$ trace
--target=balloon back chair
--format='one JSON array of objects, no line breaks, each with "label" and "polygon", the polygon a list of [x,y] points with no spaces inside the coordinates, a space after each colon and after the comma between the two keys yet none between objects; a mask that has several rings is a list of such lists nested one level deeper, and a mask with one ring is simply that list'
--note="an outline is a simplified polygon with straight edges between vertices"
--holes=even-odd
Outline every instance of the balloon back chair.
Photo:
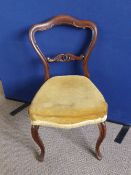
[{"label": "balloon back chair", "polygon": [[[102,157],[100,151],[100,146],[102,142],[106,135],[106,126],[105,122],[107,117],[107,104],[103,96],[94,84],[90,81],[87,65],[88,59],[95,44],[97,36],[97,29],[96,25],[92,22],[87,20],[79,20],[70,16],[61,15],[55,17],[48,21],[40,24],[33,25],[29,31],[29,38],[31,42],[33,47],[41,59],[44,65],[45,82],[36,94],[32,101],[28,111],[31,122],[31,131],[32,137],[41,150],[38,160],[43,162],[44,158],[45,150],[44,145],[38,134],[38,130],[40,126],[44,126],[69,129],[83,126],[90,124],[97,124],[99,129],[99,136],[96,143],[96,158],[100,161]],[[37,44],[35,37],[35,33],[39,31],[43,31],[51,28],[58,25],[68,25],[73,26],[78,28],[89,29],[92,31],[92,35],[91,39],[87,52],[78,56],[71,53],[61,54],[51,58],[45,56]],[[79,75],[53,76],[55,77],[50,78],[49,69],[49,63],[54,62],[65,62],[74,61],[76,60],[82,62],[83,70],[83,76]]]}]

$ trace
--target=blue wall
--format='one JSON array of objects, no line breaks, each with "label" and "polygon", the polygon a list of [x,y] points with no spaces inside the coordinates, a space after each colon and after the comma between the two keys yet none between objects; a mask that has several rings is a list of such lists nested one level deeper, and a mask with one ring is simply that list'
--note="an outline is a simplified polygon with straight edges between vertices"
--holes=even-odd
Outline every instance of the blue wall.
[{"label": "blue wall", "polygon": [[[131,27],[130,23],[131,11],[131,2],[128,0],[124,1],[114,0],[107,1],[103,0],[100,1],[96,0],[80,0],[70,1],[66,0],[60,1],[27,0],[18,1],[16,0],[6,0],[1,2],[0,11],[1,20],[0,31],[0,76],[2,80],[6,97],[24,101],[30,101],[43,82],[43,67],[39,59],[32,48],[28,40],[28,33],[29,27],[33,24],[44,21],[55,15],[62,14],[67,14],[82,19],[88,19],[93,21],[97,24],[99,31],[98,40],[89,61],[89,68],[92,81],[97,85],[104,95],[109,105],[109,112],[108,119],[127,124],[131,124],[131,106],[130,108],[131,100],[131,57],[130,59],[131,51]],[[65,28],[57,28],[53,31],[48,31],[42,35],[42,40],[39,41],[46,54],[54,54],[68,51],[78,53],[82,50],[80,46],[85,43],[86,34],[83,30],[73,32],[73,29],[69,30]],[[65,74],[81,74],[81,68],[77,63],[71,62],[73,63],[52,64],[51,67],[52,71],[51,72],[52,75]],[[89,31],[87,36],[90,37]]]}]

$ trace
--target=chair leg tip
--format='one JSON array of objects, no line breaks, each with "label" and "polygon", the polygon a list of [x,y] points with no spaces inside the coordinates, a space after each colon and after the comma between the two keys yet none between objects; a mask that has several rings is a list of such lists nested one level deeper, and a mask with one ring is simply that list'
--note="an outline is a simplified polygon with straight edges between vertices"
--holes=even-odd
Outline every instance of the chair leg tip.
[{"label": "chair leg tip", "polygon": [[39,155],[37,159],[39,162],[43,162],[44,160],[44,156],[40,155]]},{"label": "chair leg tip", "polygon": [[100,154],[96,154],[96,158],[99,160],[102,160],[102,155]]}]

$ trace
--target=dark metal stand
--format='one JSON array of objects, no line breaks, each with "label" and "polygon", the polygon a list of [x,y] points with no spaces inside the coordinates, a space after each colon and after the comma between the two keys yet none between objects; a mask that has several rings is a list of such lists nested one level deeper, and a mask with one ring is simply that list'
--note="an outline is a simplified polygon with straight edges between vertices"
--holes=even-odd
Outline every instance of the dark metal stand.
[{"label": "dark metal stand", "polygon": [[22,110],[30,105],[30,103],[25,103],[23,104],[11,112],[10,111],[10,115],[12,115],[13,116],[22,111]]},{"label": "dark metal stand", "polygon": [[114,141],[120,144],[121,144],[128,131],[130,127],[131,126],[123,125],[120,131],[116,137]]}]

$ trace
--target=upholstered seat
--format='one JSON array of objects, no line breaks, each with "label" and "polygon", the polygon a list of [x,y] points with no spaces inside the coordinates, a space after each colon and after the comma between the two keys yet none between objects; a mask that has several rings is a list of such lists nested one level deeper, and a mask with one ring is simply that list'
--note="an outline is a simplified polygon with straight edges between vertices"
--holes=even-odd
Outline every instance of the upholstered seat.
[{"label": "upholstered seat", "polygon": [[42,125],[55,127],[59,127],[68,128],[82,126],[82,125],[98,123],[102,122],[106,120],[107,108],[107,104],[104,99],[102,95],[93,83],[86,77],[84,76],[71,75],[67,76],[58,76],[51,78],[45,82],[35,96],[33,100],[29,109],[29,113],[31,118],[32,125]]}]

